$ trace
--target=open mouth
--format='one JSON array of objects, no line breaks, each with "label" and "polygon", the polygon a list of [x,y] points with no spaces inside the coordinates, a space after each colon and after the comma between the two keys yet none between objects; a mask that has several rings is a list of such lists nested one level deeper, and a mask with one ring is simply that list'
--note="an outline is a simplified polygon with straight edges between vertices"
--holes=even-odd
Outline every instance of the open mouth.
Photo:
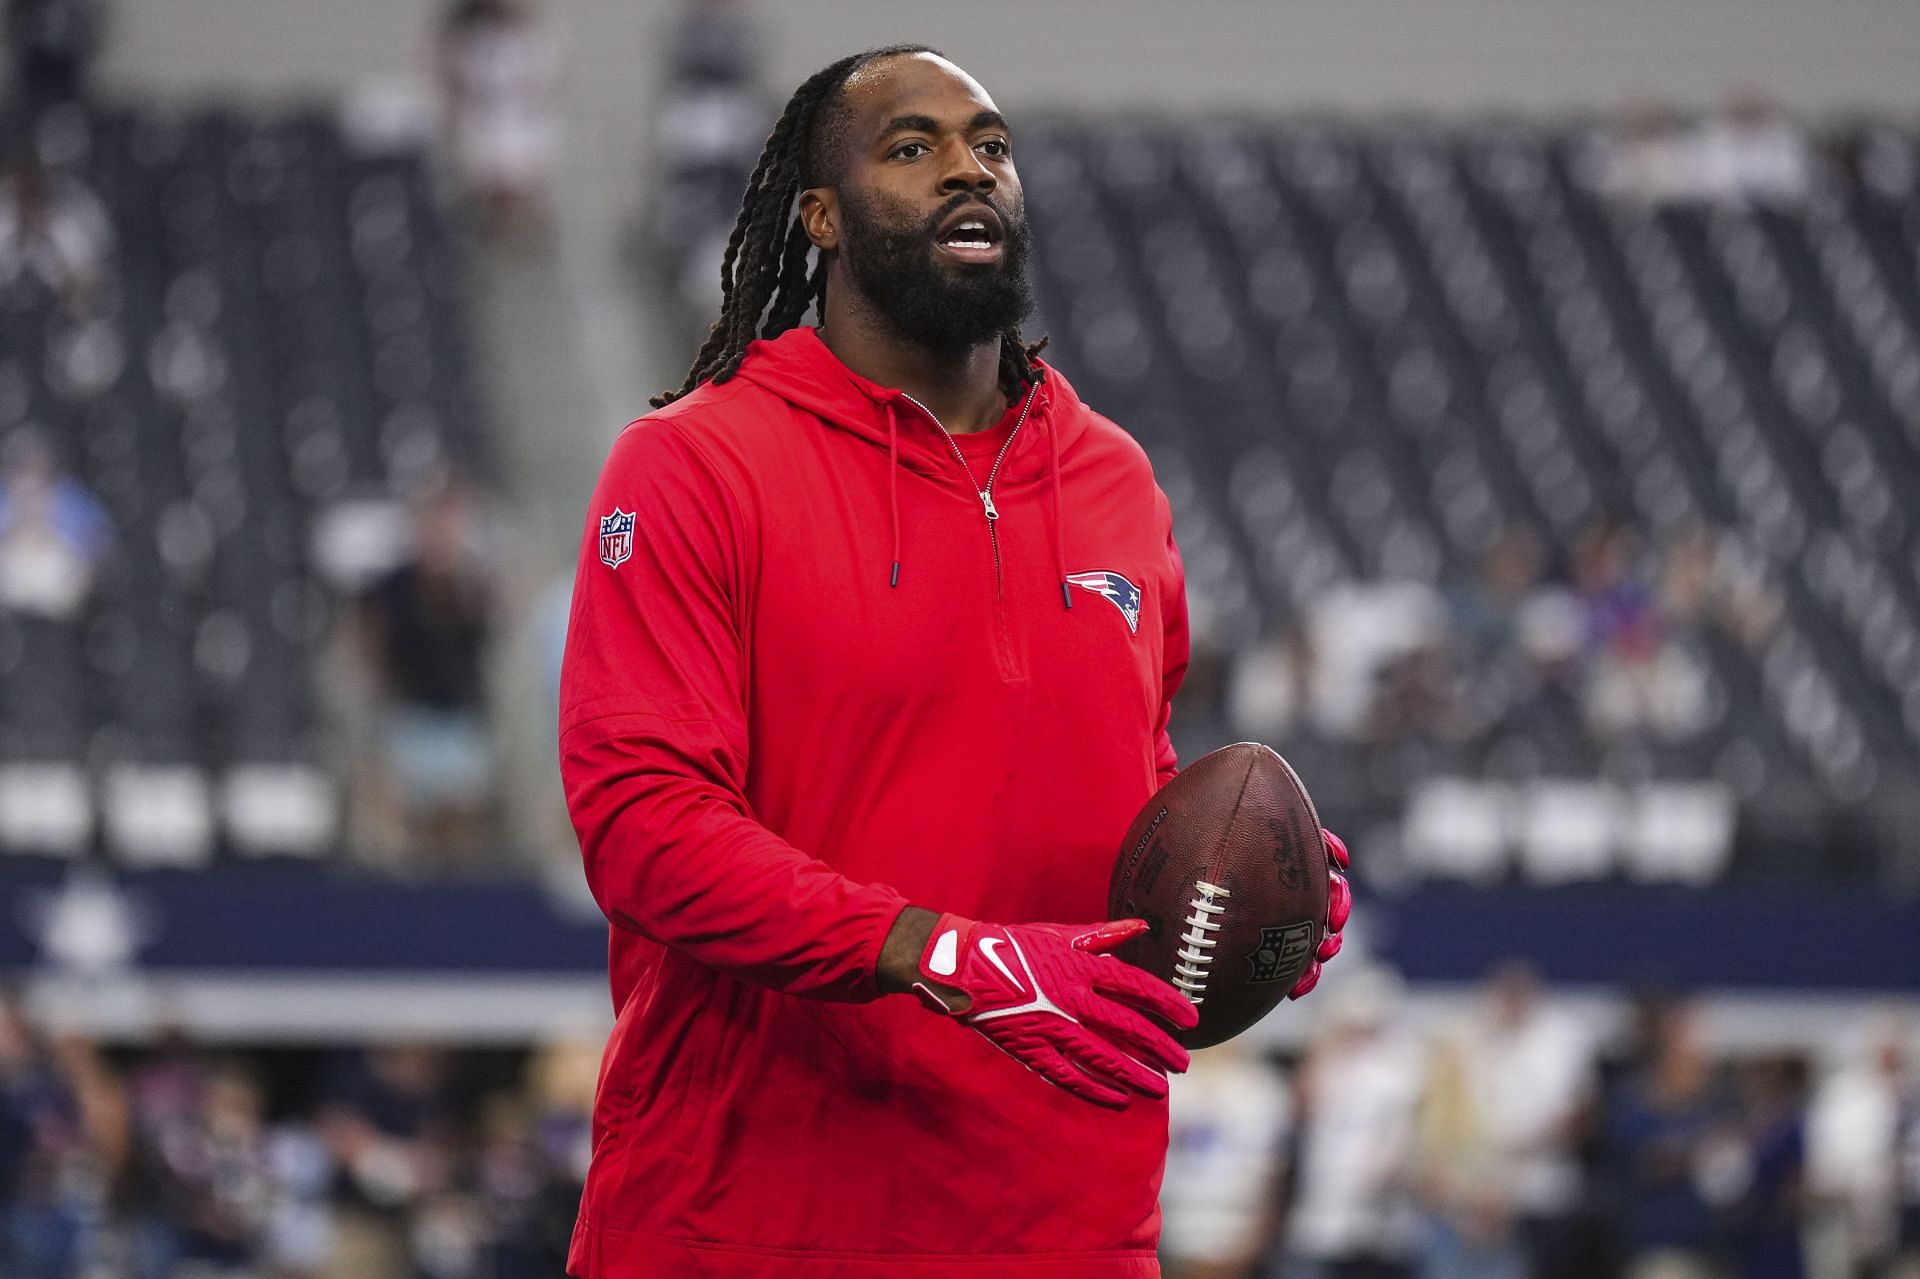
[{"label": "open mouth", "polygon": [[936,246],[949,255],[968,262],[990,263],[999,260],[1002,251],[1003,229],[997,214],[989,210],[974,208],[958,212],[948,219],[936,234]]}]

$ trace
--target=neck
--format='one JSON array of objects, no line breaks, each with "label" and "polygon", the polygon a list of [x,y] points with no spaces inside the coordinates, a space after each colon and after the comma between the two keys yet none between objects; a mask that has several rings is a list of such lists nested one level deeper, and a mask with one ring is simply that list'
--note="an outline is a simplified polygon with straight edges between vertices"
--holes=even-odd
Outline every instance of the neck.
[{"label": "neck", "polygon": [[971,346],[950,350],[933,350],[904,339],[889,329],[871,306],[863,305],[851,282],[836,273],[829,283],[826,312],[819,334],[825,346],[851,370],[875,384],[900,389],[926,407],[947,430],[956,434],[979,432],[997,423],[1008,406],[999,379],[1000,341],[998,335]]}]

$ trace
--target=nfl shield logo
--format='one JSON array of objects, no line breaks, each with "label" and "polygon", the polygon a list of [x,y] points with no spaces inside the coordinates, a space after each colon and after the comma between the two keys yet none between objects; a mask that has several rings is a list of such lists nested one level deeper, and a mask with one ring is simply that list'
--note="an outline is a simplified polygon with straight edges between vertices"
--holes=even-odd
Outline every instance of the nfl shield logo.
[{"label": "nfl shield logo", "polygon": [[631,556],[635,514],[622,512],[617,507],[612,514],[601,517],[599,540],[601,560],[610,568],[616,568]]},{"label": "nfl shield logo", "polygon": [[1251,982],[1262,983],[1282,980],[1295,981],[1304,968],[1314,941],[1315,926],[1309,922],[1291,925],[1262,928],[1259,948],[1248,958],[1252,968]]}]

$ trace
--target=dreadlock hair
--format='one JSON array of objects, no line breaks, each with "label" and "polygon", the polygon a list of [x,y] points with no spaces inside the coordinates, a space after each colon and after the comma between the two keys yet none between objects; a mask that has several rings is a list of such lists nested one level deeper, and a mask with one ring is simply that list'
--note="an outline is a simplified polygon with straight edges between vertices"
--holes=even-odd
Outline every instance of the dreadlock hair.
[{"label": "dreadlock hair", "polygon": [[[808,78],[791,96],[768,137],[750,179],[721,264],[722,309],[680,387],[651,397],[653,407],[663,407],[708,381],[724,383],[737,372],[754,337],[773,338],[801,323],[810,306],[825,314],[826,262],[822,254],[809,270],[808,259],[812,244],[794,207],[798,195],[838,168],[840,144],[830,120],[847,79],[871,62],[896,55],[923,53],[945,56],[925,45],[898,44],[874,48],[836,61]],[[1038,376],[1032,361],[1047,344],[1045,337],[1029,347],[1014,324],[1000,334],[999,381],[1010,403]]]}]

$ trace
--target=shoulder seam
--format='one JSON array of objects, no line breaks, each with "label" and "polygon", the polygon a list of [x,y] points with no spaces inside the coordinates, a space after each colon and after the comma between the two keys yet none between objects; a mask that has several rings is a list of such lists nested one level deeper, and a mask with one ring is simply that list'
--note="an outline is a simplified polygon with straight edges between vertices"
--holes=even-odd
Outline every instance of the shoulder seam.
[{"label": "shoulder seam", "polygon": [[695,456],[706,469],[712,480],[723,488],[731,499],[730,504],[736,513],[744,514],[747,505],[739,488],[716,461],[714,457],[679,421],[680,415],[657,417],[648,415],[629,423],[629,429],[642,423],[655,423]]},{"label": "shoulder seam", "polygon": [[646,720],[678,725],[695,724],[716,728],[722,727],[710,717],[703,715],[676,715],[650,711],[623,710],[588,716],[564,728],[559,735],[562,741],[580,731],[613,720],[627,719]]}]

